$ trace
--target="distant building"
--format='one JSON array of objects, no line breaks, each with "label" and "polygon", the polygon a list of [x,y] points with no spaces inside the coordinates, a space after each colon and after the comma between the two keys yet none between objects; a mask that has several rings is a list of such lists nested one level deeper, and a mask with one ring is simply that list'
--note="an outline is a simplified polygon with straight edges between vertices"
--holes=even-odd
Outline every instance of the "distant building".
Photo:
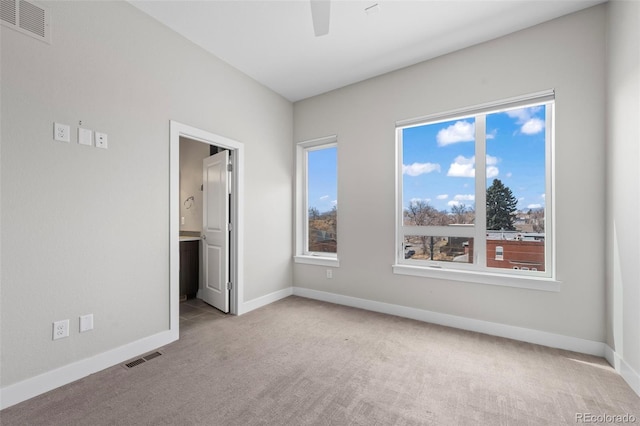
[{"label": "distant building", "polygon": [[[545,271],[545,255],[544,234],[532,233],[525,234],[515,231],[489,231],[487,234],[486,247],[487,257],[487,267],[496,268],[515,269],[537,271]],[[456,257],[454,261],[471,263],[473,256],[473,238],[466,243],[464,255]]]}]

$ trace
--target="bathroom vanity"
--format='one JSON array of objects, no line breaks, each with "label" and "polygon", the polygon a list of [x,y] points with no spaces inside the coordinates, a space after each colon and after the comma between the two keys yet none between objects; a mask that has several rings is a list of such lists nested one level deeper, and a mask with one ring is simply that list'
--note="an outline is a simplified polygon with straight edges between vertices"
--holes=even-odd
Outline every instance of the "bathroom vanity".
[{"label": "bathroom vanity", "polygon": [[199,287],[199,254],[200,238],[196,237],[180,236],[180,300],[195,298]]}]

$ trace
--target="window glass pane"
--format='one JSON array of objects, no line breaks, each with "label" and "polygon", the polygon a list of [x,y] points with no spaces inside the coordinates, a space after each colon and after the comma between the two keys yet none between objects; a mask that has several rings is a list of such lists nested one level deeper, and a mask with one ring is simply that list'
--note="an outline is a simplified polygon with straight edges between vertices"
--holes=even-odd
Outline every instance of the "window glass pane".
[{"label": "window glass pane", "polygon": [[[487,245],[487,267],[538,271],[545,272],[544,251],[544,239],[538,239],[515,232],[512,233],[506,232],[501,236],[496,233],[488,232]],[[499,250],[498,247],[501,247],[501,255]]]},{"label": "window glass pane", "polygon": [[337,147],[330,147],[321,149],[309,150],[307,154],[307,184],[308,226],[308,252],[337,253]]},{"label": "window glass pane", "polygon": [[[531,107],[515,109],[486,115],[487,138],[486,142],[487,182],[486,224],[487,230],[487,267],[544,271],[545,241],[545,157],[546,139],[545,104]],[[498,256],[497,247],[502,247],[502,255]]]},{"label": "window glass pane", "polygon": [[458,224],[472,224],[475,220],[475,118],[463,118],[456,120],[402,129],[402,154],[403,162],[402,171],[404,224],[420,226]]},{"label": "window glass pane", "polygon": [[473,238],[463,237],[443,237],[423,236],[409,235],[404,237],[404,253],[405,259],[422,260],[429,260],[447,262],[472,263],[473,259]]}]

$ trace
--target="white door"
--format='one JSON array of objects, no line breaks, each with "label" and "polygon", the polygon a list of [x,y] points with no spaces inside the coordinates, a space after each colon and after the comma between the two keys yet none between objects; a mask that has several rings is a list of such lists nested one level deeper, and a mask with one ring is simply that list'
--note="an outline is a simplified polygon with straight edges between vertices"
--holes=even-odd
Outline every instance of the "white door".
[{"label": "white door", "polygon": [[203,288],[201,292],[201,299],[225,313],[229,312],[229,213],[229,151],[224,151],[203,160],[203,223],[202,242]]}]

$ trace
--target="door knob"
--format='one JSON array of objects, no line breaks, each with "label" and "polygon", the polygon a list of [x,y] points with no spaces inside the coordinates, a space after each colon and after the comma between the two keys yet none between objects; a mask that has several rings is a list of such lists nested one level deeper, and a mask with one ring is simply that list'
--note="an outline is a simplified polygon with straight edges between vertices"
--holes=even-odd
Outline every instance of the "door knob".
[{"label": "door knob", "polygon": [[201,238],[204,240],[206,240],[206,235],[203,234]]}]

